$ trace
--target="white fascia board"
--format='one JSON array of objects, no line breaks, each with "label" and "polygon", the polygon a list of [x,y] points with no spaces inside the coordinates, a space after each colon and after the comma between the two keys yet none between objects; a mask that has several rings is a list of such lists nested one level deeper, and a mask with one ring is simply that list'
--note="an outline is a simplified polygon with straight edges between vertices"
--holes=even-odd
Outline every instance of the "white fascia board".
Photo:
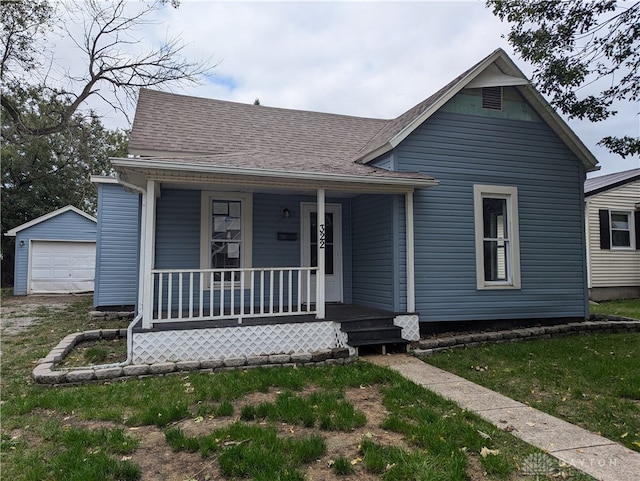
[{"label": "white fascia board", "polygon": [[353,183],[362,184],[400,186],[410,188],[424,188],[438,185],[438,181],[434,179],[375,177],[366,177],[349,174],[340,174],[305,172],[270,171],[259,169],[251,169],[239,167],[223,167],[197,164],[181,163],[177,165],[172,162],[142,158],[131,159],[117,158],[111,158],[111,162],[117,167],[154,169],[171,171],[208,173],[252,177],[264,177],[285,180],[339,183]]},{"label": "white fascia board", "polygon": [[491,55],[487,58],[473,70],[455,84],[424,112],[405,127],[389,141],[390,150],[398,145],[419,126],[423,123],[461,90],[494,62],[498,58],[505,54],[500,48]]},{"label": "white fascia board", "polygon": [[[476,80],[481,86],[482,74],[489,69],[489,78],[498,70],[504,71],[503,78],[510,81],[510,85],[518,87],[535,109],[582,162],[587,172],[600,170],[597,160],[584,144],[540,93],[533,87],[524,74],[502,49],[498,49],[482,63],[453,86],[435,103],[427,110],[403,129],[384,147],[374,154],[380,155],[394,148],[419,126],[438,110],[463,88],[473,86]],[[369,155],[363,160],[364,164],[376,157]],[[500,68],[490,68],[494,62]]]},{"label": "white fascia board", "polygon": [[91,175],[90,178],[90,182],[98,184],[117,184],[118,182],[117,178],[112,176],[95,175]]},{"label": "white fascia board", "polygon": [[505,74],[494,64],[488,66],[485,70],[480,73],[466,85],[466,88],[480,88],[487,87],[510,86],[526,85],[530,82],[523,76],[517,76]]},{"label": "white fascia board", "polygon": [[80,210],[73,206],[69,205],[68,206],[61,208],[39,217],[21,225],[14,228],[5,233],[5,236],[15,237],[17,233],[23,230],[33,226],[57,216],[69,211],[74,212],[90,220],[95,223],[98,222],[96,218]]},{"label": "white fascia board", "polygon": [[[587,172],[598,171],[600,167],[597,160],[581,140],[542,95],[530,82],[526,82],[526,84],[518,86],[519,90],[556,133],[583,163]],[[513,61],[502,50],[498,50],[499,54],[496,60],[500,68],[505,71],[510,75],[526,77]]]},{"label": "white fascia board", "polygon": [[395,146],[388,142],[387,143],[371,152],[360,159],[358,162],[362,164],[367,164],[371,161],[387,153],[392,150]]},{"label": "white fascia board", "polygon": [[570,149],[582,162],[587,172],[592,172],[600,170],[597,159],[550,104],[546,100],[533,86],[528,85],[523,88],[520,88],[520,92],[524,95],[538,113],[548,124]]}]

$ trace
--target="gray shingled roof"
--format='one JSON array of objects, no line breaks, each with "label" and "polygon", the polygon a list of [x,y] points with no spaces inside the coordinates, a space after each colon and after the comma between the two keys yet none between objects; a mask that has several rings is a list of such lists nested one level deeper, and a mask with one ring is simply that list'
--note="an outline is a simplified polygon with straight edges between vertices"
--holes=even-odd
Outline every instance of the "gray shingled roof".
[{"label": "gray shingled roof", "polygon": [[[360,161],[364,156],[382,147],[434,104],[464,77],[478,66],[483,60],[466,71],[428,98],[394,119],[378,119],[277,108],[186,96],[144,89],[140,93],[129,146],[130,153],[142,155],[167,154],[232,154],[242,153],[253,159],[271,157],[272,161],[278,162],[278,157],[291,153],[296,158],[295,162],[315,164],[321,158],[326,158],[334,169],[340,163]],[[305,166],[295,166],[287,162],[286,168],[300,169]],[[364,170],[353,167],[356,171]]]},{"label": "gray shingled roof", "polygon": [[584,184],[584,191],[587,196],[591,195],[620,186],[635,180],[640,180],[640,168],[634,169],[596,177],[586,180]]},{"label": "gray shingled roof", "polygon": [[352,158],[387,122],[383,120],[261,106],[210,99],[190,97],[145,89],[141,89],[129,146],[131,153],[163,152],[197,154],[225,154],[243,152],[253,152],[292,154],[308,157],[320,155],[345,159]]},{"label": "gray shingled roof", "polygon": [[354,162],[381,147],[424,112],[466,74],[466,72],[430,97],[394,119],[379,119],[276,108],[179,95],[141,88],[129,146],[131,154],[151,155],[155,153],[196,154],[232,154],[243,153],[254,158],[259,151],[263,157],[271,153],[277,156],[292,154],[301,162],[327,157],[340,162]]},{"label": "gray shingled roof", "polygon": [[203,167],[252,169],[285,173],[321,173],[355,176],[365,179],[381,178],[408,179],[432,179],[424,174],[393,172],[353,162],[358,152],[388,121],[383,120],[313,112],[292,110],[192,97],[144,89],[140,93],[129,147],[130,153],[143,156],[168,166],[172,164],[177,168],[189,166]]},{"label": "gray shingled roof", "polygon": [[[162,158],[168,162],[187,163],[185,156],[198,163],[208,163],[213,166],[233,164],[237,166],[281,171],[322,172],[341,174],[371,175],[373,167],[363,165],[389,150],[409,132],[422,122],[446,100],[492,63],[499,61],[508,72],[518,78],[525,78],[504,52],[498,49],[453,80],[433,95],[394,119],[378,119],[277,108],[186,96],[144,89],[140,93],[129,145],[130,154],[151,158]],[[552,116],[544,105],[539,107],[553,127],[591,171],[598,162],[561,119]],[[529,101],[545,102],[534,95]]]},{"label": "gray shingled roof", "polygon": [[359,152],[357,161],[361,161],[368,154],[384,147],[393,138],[397,135],[410,124],[424,113],[447,93],[463,78],[472,70],[476,68],[476,64],[426,99],[394,119],[387,121],[384,126]]}]

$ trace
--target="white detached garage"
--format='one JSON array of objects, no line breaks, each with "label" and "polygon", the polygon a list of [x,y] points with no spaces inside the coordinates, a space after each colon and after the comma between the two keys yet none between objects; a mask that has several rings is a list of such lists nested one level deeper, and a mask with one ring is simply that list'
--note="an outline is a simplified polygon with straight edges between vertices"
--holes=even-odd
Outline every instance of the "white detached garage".
[{"label": "white detached garage", "polygon": [[96,219],[88,214],[72,206],[67,206],[40,217],[8,231],[6,236],[16,236],[15,255],[14,295],[86,292],[94,289],[96,241]]}]

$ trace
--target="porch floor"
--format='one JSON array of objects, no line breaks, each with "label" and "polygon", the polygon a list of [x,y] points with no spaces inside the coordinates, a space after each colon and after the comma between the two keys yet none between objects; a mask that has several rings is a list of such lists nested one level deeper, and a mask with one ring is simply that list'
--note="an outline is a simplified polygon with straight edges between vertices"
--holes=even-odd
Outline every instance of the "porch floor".
[{"label": "porch floor", "polygon": [[251,317],[242,319],[241,325],[237,319],[207,320],[200,320],[156,323],[152,329],[143,329],[140,322],[133,328],[133,332],[168,331],[177,330],[228,327],[297,323],[307,323],[323,321],[331,321],[343,323],[372,319],[395,317],[397,313],[381,309],[353,304],[339,304],[327,304],[325,308],[325,319],[317,319],[315,314],[304,315]]}]

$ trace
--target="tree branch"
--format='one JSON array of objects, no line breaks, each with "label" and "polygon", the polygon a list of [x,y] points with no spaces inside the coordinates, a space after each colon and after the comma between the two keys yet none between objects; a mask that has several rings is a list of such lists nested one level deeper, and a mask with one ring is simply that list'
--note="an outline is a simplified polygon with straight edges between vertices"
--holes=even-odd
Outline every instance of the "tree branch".
[{"label": "tree branch", "polygon": [[[117,105],[112,102],[108,102],[112,107],[124,112],[123,103],[118,97],[119,92],[123,93],[128,102],[134,99],[140,87],[160,86],[183,82],[197,83],[200,77],[209,73],[215,65],[209,65],[209,61],[201,63],[189,61],[182,57],[185,46],[176,39],[170,39],[162,46],[140,54],[126,52],[139,44],[142,39],[133,35],[133,31],[138,27],[152,23],[147,17],[167,0],[144,5],[133,13],[127,13],[126,0],[116,0],[107,4],[98,0],[90,0],[78,5],[70,13],[81,19],[84,25],[83,40],[74,39],[70,29],[66,29],[76,45],[86,56],[86,70],[83,76],[72,76],[69,72],[65,76],[67,80],[78,86],[76,90],[70,89],[55,90],[53,97],[69,99],[62,108],[56,108],[42,113],[37,125],[27,120],[17,98],[2,98],[2,105],[18,133],[22,135],[39,136],[61,132],[86,100],[99,92],[99,85],[103,83],[111,86],[117,100]],[[4,53],[11,60],[11,35],[6,35],[7,46]],[[44,84],[38,86],[43,89]]]}]

